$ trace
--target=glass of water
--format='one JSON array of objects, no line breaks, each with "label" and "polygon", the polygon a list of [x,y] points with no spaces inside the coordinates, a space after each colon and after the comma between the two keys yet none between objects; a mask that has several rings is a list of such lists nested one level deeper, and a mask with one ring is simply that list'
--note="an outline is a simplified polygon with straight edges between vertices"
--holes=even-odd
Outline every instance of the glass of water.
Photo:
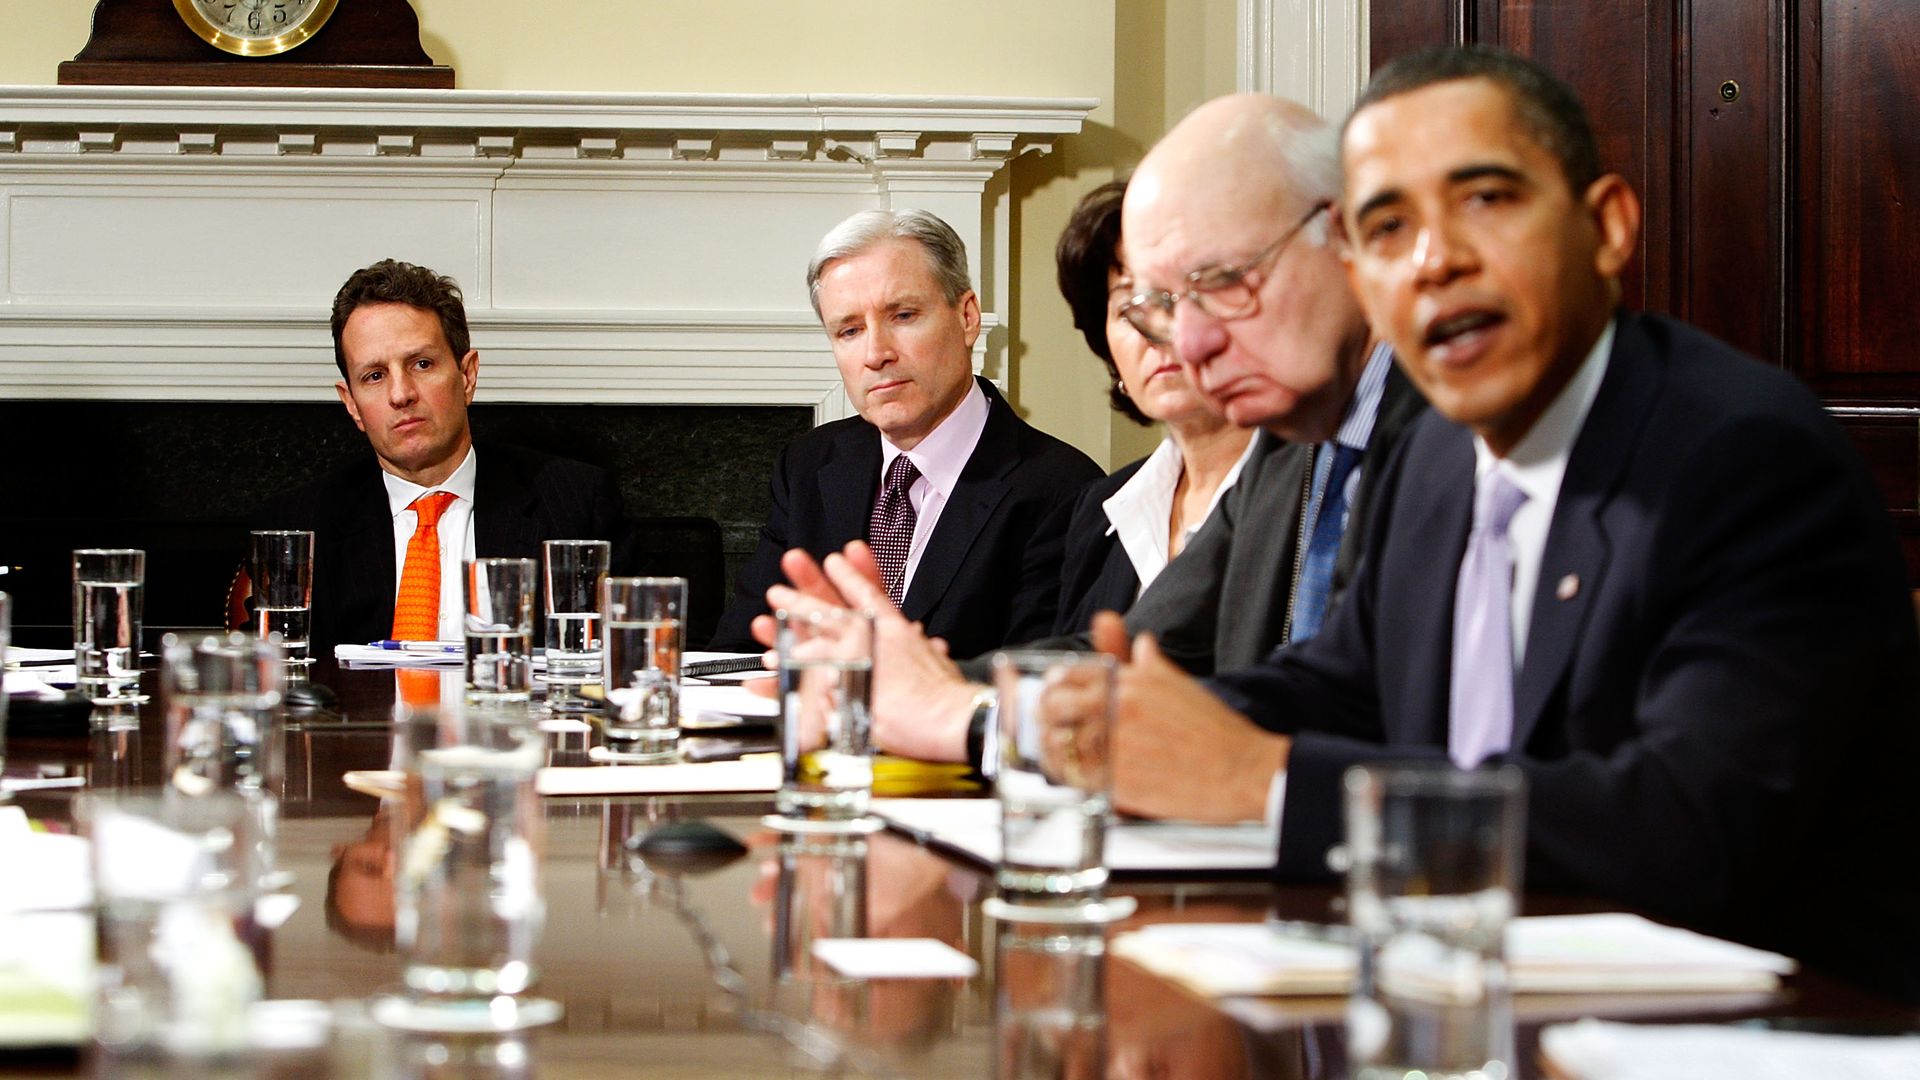
[{"label": "glass of water", "polygon": [[145,552],[137,549],[81,549],[73,551],[73,633],[79,691],[99,706],[134,703],[146,700],[139,690]]},{"label": "glass of water", "polygon": [[605,727],[606,742],[620,760],[641,763],[671,761],[677,757],[679,730],[679,696],[687,581],[677,577],[606,577],[601,599],[605,638],[603,679],[609,705]]},{"label": "glass of water", "polygon": [[313,662],[309,655],[314,533],[303,530],[260,530],[251,532],[252,548],[250,568],[255,616],[254,629],[261,639],[278,632],[286,665],[304,666]]},{"label": "glass of water", "polygon": [[[4,673],[7,650],[10,643],[10,598],[6,592],[0,592],[0,673]],[[4,691],[4,687],[0,685],[0,773],[4,773],[6,739],[7,695]],[[0,791],[0,801],[5,801],[6,797],[5,791]]]},{"label": "glass of water", "polygon": [[873,777],[870,706],[875,618],[869,613],[833,608],[808,611],[781,610],[776,613],[783,773],[776,799],[778,813],[768,824],[797,831],[863,830],[873,825],[868,813]]},{"label": "glass of water", "polygon": [[166,709],[165,768],[170,786],[190,796],[223,789],[254,795],[271,794],[278,786],[281,756],[277,710],[282,699],[284,678],[280,646],[242,631],[185,638],[169,633],[162,640],[161,688]]},{"label": "glass of water", "polygon": [[1109,875],[1104,863],[1104,840],[1110,811],[1111,773],[1109,752],[1116,674],[1114,659],[1101,654],[1058,651],[997,652],[991,661],[998,698],[999,771],[995,786],[1001,810],[1002,856],[996,877],[1008,904],[1096,910]]},{"label": "glass of water", "polygon": [[524,703],[530,701],[532,684],[532,627],[536,590],[535,565],[531,559],[503,558],[479,558],[464,563],[465,620],[465,692],[472,701],[491,703]]},{"label": "glass of water", "polygon": [[245,799],[228,791],[194,798],[169,790],[159,795],[88,795],[77,806],[79,820],[90,841],[96,894],[99,965],[94,1015],[95,1039],[103,1075],[120,1075],[120,1067],[168,1069],[188,1062],[238,1059],[247,1049],[246,1010],[263,995],[259,957],[265,935],[252,920],[260,868],[253,862],[255,818]]},{"label": "glass of water", "polygon": [[546,623],[545,648],[548,709],[555,713],[583,713],[594,709],[594,703],[579,692],[581,687],[602,679],[603,641],[600,613],[600,584],[609,572],[611,544],[600,540],[549,540],[543,544],[543,589]]},{"label": "glass of water", "polygon": [[1348,1054],[1357,1080],[1404,1080],[1415,1075],[1437,1080],[1502,1080],[1515,1074],[1511,990],[1503,940],[1520,894],[1524,843],[1525,779],[1515,767],[1469,771],[1439,765],[1355,766],[1343,777],[1349,909],[1358,940],[1358,976],[1348,1012]]},{"label": "glass of water", "polygon": [[524,709],[489,709],[470,704],[465,707],[401,708],[394,720],[395,764],[402,772],[404,789],[394,820],[396,842],[395,939],[402,963],[402,993],[375,1001],[374,1019],[390,1026],[423,1031],[500,1031],[546,1023],[560,1016],[557,1004],[526,996],[538,978],[532,960],[545,917],[542,875],[543,818],[534,778],[545,759],[545,745],[534,718]]}]

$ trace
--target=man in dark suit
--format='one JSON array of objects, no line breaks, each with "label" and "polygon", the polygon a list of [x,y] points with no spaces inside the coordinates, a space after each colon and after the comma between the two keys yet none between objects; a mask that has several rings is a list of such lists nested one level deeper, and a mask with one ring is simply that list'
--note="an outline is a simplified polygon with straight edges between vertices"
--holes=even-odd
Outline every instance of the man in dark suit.
[{"label": "man in dark suit", "polygon": [[[256,527],[310,529],[315,532],[312,639],[314,651],[404,635],[396,633],[396,592],[405,576],[435,586],[423,609],[425,637],[459,638],[460,564],[466,558],[496,556],[539,558],[545,539],[614,539],[620,516],[619,492],[604,470],[510,446],[472,443],[467,411],[477,387],[478,353],[471,348],[461,293],[453,281],[422,267],[385,259],[352,275],[335,297],[331,321],[341,401],[374,450],[371,458],[350,463],[276,499],[256,516]],[[411,541],[432,549],[414,575],[405,573]],[[436,506],[424,524],[417,506]]]},{"label": "man in dark suit", "polygon": [[[1126,625],[1164,640],[1166,653],[1195,674],[1252,662],[1282,643],[1311,634],[1351,574],[1379,475],[1401,432],[1426,405],[1370,333],[1332,245],[1325,218],[1339,187],[1335,139],[1326,123],[1299,104],[1264,95],[1234,95],[1202,105],[1158,143],[1127,186],[1122,235],[1127,270],[1139,291],[1121,310],[1147,339],[1171,345],[1208,403],[1239,425],[1261,429],[1239,479],[1187,545],[1127,610]],[[885,618],[879,636],[883,664],[874,685],[875,737],[894,753],[933,759],[979,758],[991,699],[974,680],[985,680],[984,658],[955,668],[898,619]],[[797,558],[788,569],[816,600],[886,610],[858,560],[829,560],[825,571]],[[1082,528],[1068,542],[1095,545],[1107,526],[1083,496]],[[1031,642],[1032,648],[1088,647],[1084,622],[1076,634]],[[1332,464],[1346,457],[1345,479],[1334,484]]]},{"label": "man in dark suit", "polygon": [[890,596],[903,612],[964,656],[1027,639],[1050,630],[1054,618],[1064,531],[1075,493],[1102,473],[1086,455],[1024,423],[989,382],[971,375],[971,349],[980,331],[979,303],[969,284],[963,243],[943,221],[924,211],[858,213],[826,234],[808,270],[808,284],[857,416],[821,426],[783,450],[771,481],[771,506],[758,548],[739,576],[737,599],[721,619],[712,648],[753,651],[752,619],[767,612],[766,590],[782,580],[781,555],[795,547],[821,558],[855,539],[873,540]]},{"label": "man in dark suit", "polygon": [[[1318,874],[1339,828],[1339,777],[1355,762],[1418,760],[1513,764],[1529,778],[1529,883],[1576,890],[1767,947],[1906,994],[1920,994],[1920,871],[1901,851],[1920,823],[1905,777],[1920,750],[1916,686],[1920,647],[1893,533],[1863,465],[1803,385],[1677,322],[1617,312],[1620,274],[1633,253],[1640,205],[1621,177],[1602,174],[1586,118],[1571,90],[1534,64],[1492,49],[1415,53],[1376,74],[1343,134],[1349,273],[1371,319],[1438,412],[1415,423],[1384,476],[1365,563],[1323,634],[1199,692],[1142,637],[1124,678],[1115,752],[1118,803],[1150,814],[1193,805],[1169,796],[1168,774],[1207,778],[1219,817],[1245,816],[1284,772],[1280,872]],[[1178,732],[1154,719],[1179,714]]]}]

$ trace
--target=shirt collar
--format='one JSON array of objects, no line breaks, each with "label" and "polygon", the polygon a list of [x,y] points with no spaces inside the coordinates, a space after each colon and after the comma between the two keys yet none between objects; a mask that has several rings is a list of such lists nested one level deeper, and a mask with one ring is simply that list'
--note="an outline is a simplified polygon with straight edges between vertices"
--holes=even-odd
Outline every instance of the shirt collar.
[{"label": "shirt collar", "polygon": [[1503,460],[1495,456],[1482,438],[1475,435],[1476,483],[1499,464],[1516,484],[1533,500],[1549,500],[1555,498],[1573,445],[1598,394],[1608,366],[1615,334],[1615,320],[1609,320],[1580,366],[1528,432]]},{"label": "shirt collar", "polygon": [[[1151,515],[1157,511],[1159,528],[1164,535],[1166,522],[1171,519],[1173,495],[1184,470],[1184,464],[1174,440],[1167,436],[1132,477],[1101,504],[1109,520],[1108,535],[1116,533],[1119,522],[1131,514],[1140,513]],[[1239,456],[1216,488],[1203,514],[1184,531],[1189,537],[1208,520],[1221,500],[1235,484],[1255,450],[1259,432],[1255,431]]]},{"label": "shirt collar", "polygon": [[471,445],[463,461],[445,481],[431,487],[423,486],[382,470],[382,477],[386,487],[391,515],[396,517],[410,506],[418,497],[431,491],[445,491],[471,503],[474,497],[476,470],[476,457],[474,449]]},{"label": "shirt collar", "polygon": [[[933,489],[945,495],[953,491],[984,430],[990,410],[990,404],[977,381],[970,380],[969,390],[957,407],[906,454]],[[885,476],[894,459],[903,453],[882,434],[881,476]]]},{"label": "shirt collar", "polygon": [[1383,396],[1385,382],[1392,367],[1393,354],[1390,346],[1383,342],[1375,346],[1368,358],[1343,421],[1334,438],[1335,442],[1362,452],[1367,448]]}]

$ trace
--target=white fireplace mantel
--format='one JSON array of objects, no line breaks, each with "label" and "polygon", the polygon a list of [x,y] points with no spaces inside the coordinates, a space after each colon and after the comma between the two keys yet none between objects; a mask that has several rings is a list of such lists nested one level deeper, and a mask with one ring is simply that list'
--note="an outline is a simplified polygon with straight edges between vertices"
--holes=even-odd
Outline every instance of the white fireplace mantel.
[{"label": "white fireplace mantel", "polygon": [[385,256],[417,262],[453,276],[464,288],[485,400],[811,406],[822,420],[847,413],[837,374],[805,294],[803,271],[816,241],[834,222],[859,209],[921,207],[942,215],[965,240],[988,331],[976,349],[976,369],[1004,374],[1009,263],[1007,163],[1079,131],[1095,100],[791,95],[666,95],[251,88],[0,87],[0,397],[162,400],[331,400],[334,373],[326,310],[349,272]]}]

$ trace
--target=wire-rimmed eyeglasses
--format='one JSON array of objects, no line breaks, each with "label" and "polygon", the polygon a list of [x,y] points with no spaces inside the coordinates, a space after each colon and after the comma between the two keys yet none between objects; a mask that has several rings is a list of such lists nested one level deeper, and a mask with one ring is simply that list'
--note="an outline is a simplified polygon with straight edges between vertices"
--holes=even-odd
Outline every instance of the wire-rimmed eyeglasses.
[{"label": "wire-rimmed eyeglasses", "polygon": [[1150,342],[1164,346],[1172,343],[1176,307],[1181,300],[1191,300],[1208,314],[1223,321],[1239,319],[1253,314],[1258,308],[1257,292],[1263,281],[1253,277],[1259,270],[1278,256],[1292,239],[1313,219],[1331,207],[1331,201],[1320,201],[1273,243],[1245,262],[1237,266],[1201,268],[1187,275],[1182,292],[1148,291],[1131,296],[1120,308],[1118,314]]}]

